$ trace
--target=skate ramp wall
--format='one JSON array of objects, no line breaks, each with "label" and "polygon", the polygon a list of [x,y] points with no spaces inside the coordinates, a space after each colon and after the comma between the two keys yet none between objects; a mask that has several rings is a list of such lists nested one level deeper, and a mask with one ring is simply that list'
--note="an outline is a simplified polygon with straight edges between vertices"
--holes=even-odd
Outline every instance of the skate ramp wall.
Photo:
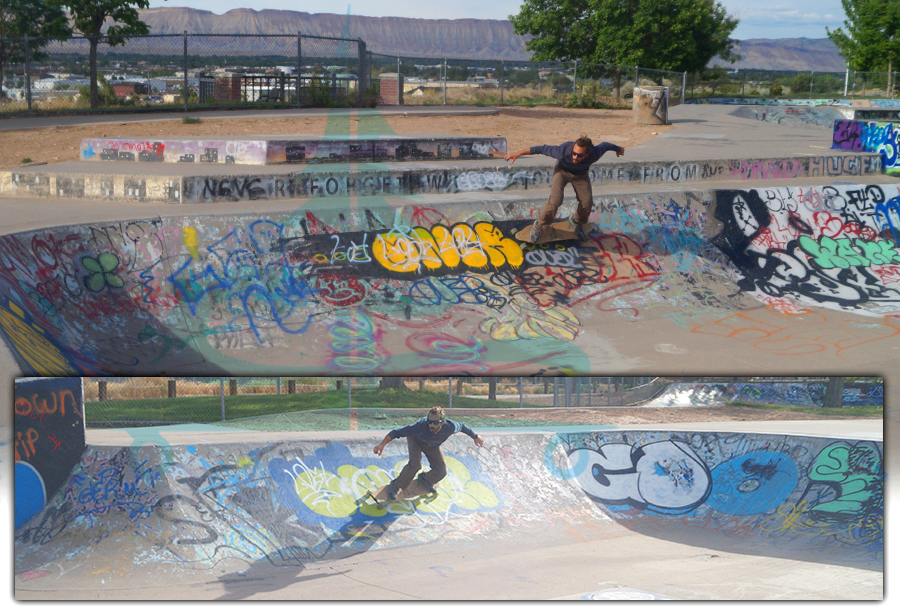
[{"label": "skate ramp wall", "polygon": [[[877,343],[900,332],[893,316],[900,313],[900,254],[897,247],[900,206],[894,185],[839,184],[807,187],[609,195],[597,198],[592,220],[599,228],[586,244],[528,246],[513,240],[514,233],[538,214],[543,199],[498,197],[447,202],[404,200],[392,203],[377,197],[332,203],[307,201],[302,209],[286,213],[177,216],[50,228],[0,236],[0,332],[25,375],[168,374],[393,373],[530,373],[563,369],[582,374],[593,373],[599,334],[614,334],[608,323],[666,322],[681,335],[702,343],[710,335],[746,342],[767,356],[836,352]],[[863,318],[865,326],[841,325],[839,334],[793,335],[789,318],[812,310],[841,312],[847,321]],[[757,308],[764,305],[776,322],[760,324]],[[685,352],[671,344],[660,344],[657,352]],[[636,360],[613,355],[624,370]],[[566,201],[559,215],[569,215],[573,202]]]},{"label": "skate ramp wall", "polygon": [[372,550],[436,544],[455,549],[474,547],[482,537],[532,538],[550,524],[562,524],[601,535],[628,529],[667,540],[726,541],[728,549],[780,557],[818,558],[835,564],[878,569],[883,563],[883,449],[880,442],[756,434],[630,431],[528,434],[484,433],[486,445],[478,449],[467,437],[454,437],[444,445],[449,474],[438,486],[439,497],[430,503],[395,502],[382,511],[365,499],[365,491],[386,483],[399,472],[407,458],[404,442],[392,443],[380,458],[371,453],[374,439],[308,440],[160,447],[89,447],[64,484],[42,512],[15,532],[16,584],[65,582],[59,571],[103,557],[101,573],[88,575],[86,583],[115,587],[135,581],[132,575],[175,574],[180,582],[209,575],[290,566],[307,566]]},{"label": "skate ramp wall", "polygon": [[[765,382],[743,383],[710,383],[697,382],[693,383],[670,383],[657,397],[642,405],[650,407],[685,406],[713,406],[722,405],[728,402],[743,402],[801,406],[822,406],[825,392],[825,384],[820,382]],[[844,406],[877,405],[884,405],[884,385],[872,383],[845,383],[842,395]]]},{"label": "skate ramp wall", "polygon": [[80,460],[86,446],[82,379],[75,377],[61,378],[26,378],[17,380],[15,391],[14,475],[15,479],[15,527],[19,527],[44,508],[50,499],[67,480],[71,471]]},{"label": "skate ramp wall", "polygon": [[854,120],[834,120],[832,149],[837,149],[860,152],[868,152],[880,154],[883,171],[889,175],[900,175],[900,162],[898,162],[898,153],[900,146],[900,132],[897,128],[897,122]]}]

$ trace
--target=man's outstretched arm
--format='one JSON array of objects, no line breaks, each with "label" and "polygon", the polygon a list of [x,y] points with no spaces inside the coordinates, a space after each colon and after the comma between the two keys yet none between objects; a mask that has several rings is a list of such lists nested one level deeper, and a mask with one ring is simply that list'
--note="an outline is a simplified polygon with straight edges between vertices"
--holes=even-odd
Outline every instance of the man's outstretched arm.
[{"label": "man's outstretched arm", "polygon": [[529,155],[531,152],[531,148],[527,148],[516,152],[507,154],[503,159],[507,161],[511,164],[520,156],[525,155]]}]

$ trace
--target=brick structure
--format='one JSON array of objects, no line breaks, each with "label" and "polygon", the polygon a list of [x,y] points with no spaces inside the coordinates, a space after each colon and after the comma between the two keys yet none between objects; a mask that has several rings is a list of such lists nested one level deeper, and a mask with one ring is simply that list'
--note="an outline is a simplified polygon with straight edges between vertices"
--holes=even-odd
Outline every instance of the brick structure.
[{"label": "brick structure", "polygon": [[216,102],[227,101],[241,101],[241,89],[242,73],[215,73],[214,97]]},{"label": "brick structure", "polygon": [[382,73],[379,78],[379,103],[387,105],[403,105],[403,75],[396,73]]}]

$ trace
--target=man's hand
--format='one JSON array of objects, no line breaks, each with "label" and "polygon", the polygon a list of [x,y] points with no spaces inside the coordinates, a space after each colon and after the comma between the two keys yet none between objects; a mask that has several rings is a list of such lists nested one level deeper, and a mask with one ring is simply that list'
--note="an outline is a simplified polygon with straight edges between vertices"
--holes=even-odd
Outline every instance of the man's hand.
[{"label": "man's hand", "polygon": [[474,439],[474,443],[478,446],[480,447],[483,446],[484,440],[479,436]]},{"label": "man's hand", "polygon": [[617,157],[621,157],[624,156],[625,152],[625,148],[621,146],[617,152]]},{"label": "man's hand", "polygon": [[374,449],[374,453],[379,456],[381,456],[385,445],[382,443],[380,444],[375,446]]},{"label": "man's hand", "polygon": [[520,156],[530,154],[530,148],[524,149],[519,151],[507,154],[503,159],[507,161],[511,164]]}]

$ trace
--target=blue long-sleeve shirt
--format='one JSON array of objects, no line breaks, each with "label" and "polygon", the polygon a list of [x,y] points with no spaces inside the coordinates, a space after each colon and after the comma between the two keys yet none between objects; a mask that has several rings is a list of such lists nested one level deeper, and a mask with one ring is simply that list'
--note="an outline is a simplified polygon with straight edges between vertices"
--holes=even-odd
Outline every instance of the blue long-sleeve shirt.
[{"label": "blue long-sleeve shirt", "polygon": [[592,164],[596,162],[608,151],[619,151],[619,146],[609,142],[602,142],[593,146],[591,151],[576,164],[573,160],[572,153],[575,141],[569,141],[556,146],[544,145],[530,147],[530,154],[542,154],[554,158],[559,161],[558,166],[565,170],[575,174],[586,174]]},{"label": "blue long-sleeve shirt", "polygon": [[451,436],[457,432],[461,432],[474,439],[478,437],[476,433],[465,424],[446,419],[440,430],[436,433],[432,433],[427,424],[427,418],[423,418],[415,423],[398,429],[391,430],[388,434],[393,440],[402,437],[414,437],[423,445],[429,447],[435,447],[439,446]]}]

